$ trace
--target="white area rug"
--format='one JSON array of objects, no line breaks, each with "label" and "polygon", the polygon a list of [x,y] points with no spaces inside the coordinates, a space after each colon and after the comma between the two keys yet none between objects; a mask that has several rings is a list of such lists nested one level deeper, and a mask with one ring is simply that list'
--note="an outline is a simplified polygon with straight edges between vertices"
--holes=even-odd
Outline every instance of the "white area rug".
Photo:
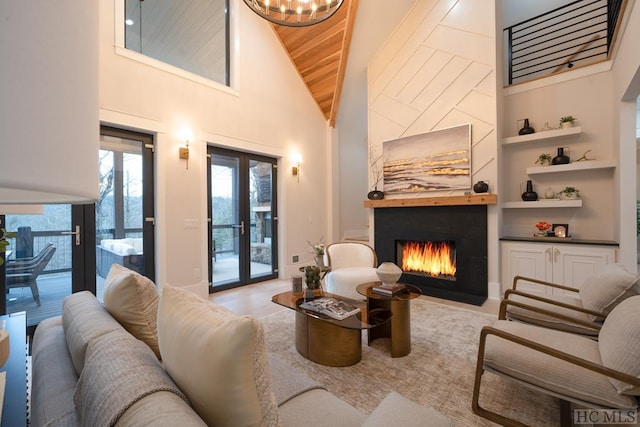
[{"label": "white area rug", "polygon": [[[460,426],[486,426],[494,424],[472,413],[471,406],[479,334],[482,327],[492,323],[496,316],[431,302],[425,299],[419,298],[411,301],[412,352],[407,356],[400,358],[390,358],[387,339],[378,339],[368,346],[366,342],[366,332],[363,332],[363,352],[362,361],[354,366],[342,368],[328,367],[313,363],[297,353],[294,341],[294,311],[286,310],[262,318],[269,351],[322,384],[331,392],[365,413],[370,413],[389,392],[395,391],[419,403],[433,407],[452,419]],[[485,373],[481,393],[481,405],[517,419],[531,426],[559,426],[559,400],[552,398],[505,380],[491,373]]]}]

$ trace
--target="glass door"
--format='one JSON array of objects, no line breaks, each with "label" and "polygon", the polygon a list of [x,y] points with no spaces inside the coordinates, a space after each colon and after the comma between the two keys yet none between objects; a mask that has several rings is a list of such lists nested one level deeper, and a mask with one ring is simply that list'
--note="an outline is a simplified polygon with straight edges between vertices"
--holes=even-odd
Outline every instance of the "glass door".
[{"label": "glass door", "polygon": [[96,205],[96,248],[95,253],[96,265],[97,297],[102,300],[104,282],[113,264],[118,264],[154,280],[154,230],[153,139],[150,135],[103,126],[101,129],[99,159],[100,197]]},{"label": "glass door", "polygon": [[[0,302],[2,314],[26,311],[27,326],[34,327],[42,320],[61,314],[63,298],[73,292],[84,290],[95,292],[95,280],[92,250],[95,238],[92,225],[94,205],[70,205],[43,205],[42,214],[30,215],[8,215],[0,217],[1,227],[6,233],[5,237],[8,243],[0,272]],[[87,250],[90,255],[87,259]]]},{"label": "glass door", "polygon": [[209,258],[211,262],[209,271],[210,291],[212,292],[270,279],[277,277],[277,232],[276,175],[277,159],[251,154],[211,147],[208,152],[210,161],[209,171]]}]

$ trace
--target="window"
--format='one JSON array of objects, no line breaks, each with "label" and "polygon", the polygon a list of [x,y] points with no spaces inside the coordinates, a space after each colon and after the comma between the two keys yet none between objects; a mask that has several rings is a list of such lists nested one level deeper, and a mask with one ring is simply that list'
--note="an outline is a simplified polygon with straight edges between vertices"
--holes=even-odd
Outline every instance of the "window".
[{"label": "window", "polygon": [[205,78],[228,86],[230,85],[229,0],[156,0],[152,1],[134,0],[124,0],[124,47],[130,50]]}]

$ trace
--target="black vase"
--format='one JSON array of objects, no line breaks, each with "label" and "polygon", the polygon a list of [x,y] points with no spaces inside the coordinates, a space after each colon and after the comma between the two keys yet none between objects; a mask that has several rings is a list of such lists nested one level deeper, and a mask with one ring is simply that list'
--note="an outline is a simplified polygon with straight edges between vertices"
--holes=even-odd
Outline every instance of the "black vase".
[{"label": "black vase", "polygon": [[529,119],[527,118],[525,119],[524,120],[524,127],[519,130],[519,135],[526,135],[535,133],[535,129],[534,128],[530,126]]},{"label": "black vase", "polygon": [[377,190],[377,188],[368,193],[367,195],[368,199],[373,200],[380,200],[384,198],[384,192]]},{"label": "black vase", "polygon": [[557,156],[552,159],[552,164],[555,165],[563,164],[567,164],[570,162],[570,158],[564,154],[564,150],[562,146],[557,149]]},{"label": "black vase", "polygon": [[483,181],[478,181],[473,187],[474,192],[477,193],[486,193],[488,190],[488,184]]},{"label": "black vase", "polygon": [[534,191],[533,190],[532,181],[528,180],[526,184],[526,190],[521,196],[523,201],[534,201],[538,200],[538,194]]}]

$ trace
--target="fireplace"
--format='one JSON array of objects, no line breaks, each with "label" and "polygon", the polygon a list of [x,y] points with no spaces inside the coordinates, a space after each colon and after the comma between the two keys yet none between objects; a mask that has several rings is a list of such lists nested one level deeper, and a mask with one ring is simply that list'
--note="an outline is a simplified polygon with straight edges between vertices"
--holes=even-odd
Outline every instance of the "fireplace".
[{"label": "fireplace", "polygon": [[463,205],[461,206],[427,206],[378,208],[374,209],[375,232],[375,248],[380,262],[389,261],[395,263],[404,270],[400,281],[417,286],[423,294],[477,305],[481,305],[487,298],[488,279],[487,266],[487,207],[483,205]]},{"label": "fireplace", "polygon": [[456,254],[454,241],[413,241],[397,241],[396,256],[396,264],[407,274],[420,275],[456,281]]}]

